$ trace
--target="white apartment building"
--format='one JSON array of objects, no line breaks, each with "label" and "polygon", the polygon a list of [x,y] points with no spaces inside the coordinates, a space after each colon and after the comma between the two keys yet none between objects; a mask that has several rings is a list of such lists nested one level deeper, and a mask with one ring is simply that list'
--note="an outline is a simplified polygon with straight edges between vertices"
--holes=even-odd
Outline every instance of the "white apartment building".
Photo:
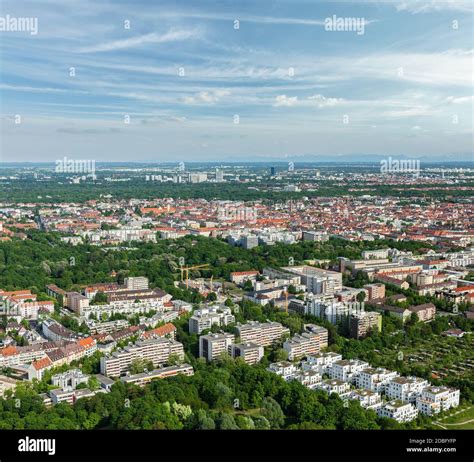
[{"label": "white apartment building", "polygon": [[326,297],[322,298],[318,297],[319,298],[308,298],[305,310],[305,314],[309,314],[327,320],[333,324],[337,324],[340,321],[348,317],[351,312],[351,308],[350,304],[340,302],[335,299],[329,299]]},{"label": "white apartment building", "polygon": [[255,364],[259,362],[262,358],[264,354],[264,348],[261,346],[254,343],[245,343],[239,344],[231,345],[231,354],[233,358],[241,357],[247,364]]},{"label": "white apartment building", "polygon": [[333,294],[337,291],[342,290],[342,273],[327,270],[305,265],[301,266],[294,266],[284,267],[283,270],[296,274],[301,276],[301,281],[306,287],[308,292],[315,294]]},{"label": "white apartment building", "polygon": [[429,384],[427,380],[413,376],[407,377],[397,377],[390,381],[386,387],[385,393],[390,400],[400,400],[409,403],[415,403],[417,397],[421,395],[423,389],[429,386]]},{"label": "white apartment building", "polygon": [[329,394],[335,393],[342,397],[348,394],[350,390],[350,384],[337,379],[324,379],[318,387],[325,391]]},{"label": "white apartment building", "polygon": [[354,383],[362,370],[368,368],[369,364],[366,362],[358,360],[341,360],[333,363],[331,367],[328,370],[328,374],[331,379],[336,379],[345,382]]},{"label": "white apartment building", "polygon": [[377,412],[380,417],[384,417],[391,418],[395,420],[400,423],[408,422],[413,420],[417,418],[418,414],[418,410],[411,404],[400,400],[393,400],[380,407]]},{"label": "white apartment building", "polygon": [[314,370],[322,375],[327,374],[330,367],[336,362],[342,360],[342,355],[337,353],[331,352],[324,353],[320,353],[312,356],[307,356],[306,360],[301,362],[301,366],[303,371],[310,370]]},{"label": "white apartment building", "polygon": [[378,410],[382,405],[382,398],[379,393],[364,389],[357,389],[359,390],[354,390],[350,392],[349,399],[352,400],[358,400],[362,408],[374,410]]},{"label": "white apartment building", "polygon": [[238,333],[243,343],[255,343],[261,346],[269,346],[274,342],[281,339],[285,335],[289,335],[289,329],[284,327],[279,322],[270,322],[262,323],[255,321],[237,326]]},{"label": "white apartment building", "polygon": [[89,375],[85,374],[79,369],[71,369],[71,370],[61,373],[53,375],[51,379],[52,384],[59,387],[64,391],[76,390],[77,386],[83,383],[87,383],[89,379]]},{"label": "white apartment building", "polygon": [[82,306],[80,315],[88,319],[93,313],[97,319],[101,319],[104,314],[108,317],[114,314],[121,314],[126,316],[138,314],[144,314],[150,311],[163,311],[166,299],[158,297],[154,299],[143,299],[137,302],[128,300],[113,301],[112,303],[101,305],[94,305]]},{"label": "white apartment building", "polygon": [[368,250],[362,251],[362,257],[364,260],[379,259],[387,259],[388,257],[388,249],[380,249],[378,250]]},{"label": "white apartment building", "polygon": [[301,371],[296,374],[293,379],[299,382],[303,385],[310,389],[314,389],[321,385],[322,381],[322,376],[318,372],[311,370]]},{"label": "white apartment building", "polygon": [[220,326],[224,326],[235,322],[235,318],[232,314],[231,309],[226,307],[210,307],[208,308],[204,308],[194,311],[193,316],[189,320],[189,332],[199,334],[215,325]]},{"label": "white apartment building", "polygon": [[361,371],[358,375],[356,379],[356,383],[357,387],[374,392],[379,393],[383,393],[388,383],[399,375],[396,371],[390,371],[386,369],[382,368],[368,368]]},{"label": "white apartment building", "polygon": [[273,363],[269,366],[267,370],[280,376],[286,381],[288,381],[294,378],[298,371],[298,368],[293,364],[287,361],[280,361],[282,362]]},{"label": "white apartment building", "polygon": [[459,390],[447,387],[437,387],[431,386],[424,389],[421,394],[416,400],[416,408],[422,413],[431,416],[443,411],[460,406],[459,405],[460,397],[460,392]]},{"label": "white apartment building", "polygon": [[214,334],[200,336],[199,341],[199,357],[204,357],[208,361],[216,360],[224,353],[230,353],[230,349],[231,345],[235,342],[235,335],[228,333],[218,333]]},{"label": "white apartment building", "polygon": [[322,328],[325,331],[320,333],[314,332],[304,332],[301,334],[297,334],[283,343],[283,349],[288,352],[288,359],[293,360],[304,357],[304,356],[316,354],[320,352],[322,348],[327,347],[327,338],[328,334],[326,329]]},{"label": "white apartment building", "polygon": [[162,368],[151,371],[141,373],[132,375],[127,375],[120,378],[121,381],[125,383],[131,383],[135,384],[139,386],[143,386],[153,380],[166,378],[178,375],[192,376],[194,373],[193,367],[188,364],[181,364],[183,365],[171,366]]},{"label": "white apartment building", "polygon": [[180,359],[184,359],[184,350],[182,344],[172,339],[164,338],[156,338],[136,342],[135,345],[127,347],[125,349],[117,351],[107,356],[101,358],[100,366],[101,374],[108,376],[112,376],[117,377],[128,371],[133,360],[140,359],[151,361],[154,366],[160,366],[166,363],[171,355],[177,354]]},{"label": "white apartment building", "polygon": [[130,290],[135,290],[148,289],[149,287],[149,282],[148,278],[144,277],[128,277],[124,279],[124,285]]}]

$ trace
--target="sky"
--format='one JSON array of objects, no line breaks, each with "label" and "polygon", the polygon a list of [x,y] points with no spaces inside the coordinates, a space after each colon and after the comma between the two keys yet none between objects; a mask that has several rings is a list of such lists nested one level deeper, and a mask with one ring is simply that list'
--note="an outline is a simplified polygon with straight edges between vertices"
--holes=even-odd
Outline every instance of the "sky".
[{"label": "sky", "polygon": [[[473,24],[474,4],[473,0],[343,0],[163,1],[137,0],[1,0],[0,13],[0,162],[51,161],[64,158],[127,162],[234,161],[277,159],[336,159],[347,156],[356,160],[364,155],[401,156],[434,160],[471,160],[473,149]],[[344,30],[331,30],[330,20],[342,21],[352,18],[357,21],[355,31],[346,20]],[[11,19],[33,18],[26,30],[14,31]]]}]

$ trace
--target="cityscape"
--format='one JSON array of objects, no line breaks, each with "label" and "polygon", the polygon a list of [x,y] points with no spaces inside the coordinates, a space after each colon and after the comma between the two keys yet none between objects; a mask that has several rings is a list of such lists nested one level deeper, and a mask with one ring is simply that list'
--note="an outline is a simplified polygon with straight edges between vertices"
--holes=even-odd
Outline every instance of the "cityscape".
[{"label": "cityscape", "polygon": [[72,12],[56,0],[25,1],[22,6],[8,0],[0,15],[1,50],[0,189],[0,435],[8,461],[55,456],[64,461],[80,436],[85,444],[77,453],[104,458],[124,446],[134,455],[161,433],[160,450],[188,438],[189,447],[219,438],[230,445],[236,430],[242,441],[272,447],[281,433],[289,445],[306,444],[308,435],[317,445],[347,443],[340,455],[364,457],[353,446],[394,445],[397,456],[455,458],[467,455],[474,424],[474,152],[472,125],[472,2],[459,0],[295,2],[274,0],[255,5],[239,2],[173,3],[71,0]]}]

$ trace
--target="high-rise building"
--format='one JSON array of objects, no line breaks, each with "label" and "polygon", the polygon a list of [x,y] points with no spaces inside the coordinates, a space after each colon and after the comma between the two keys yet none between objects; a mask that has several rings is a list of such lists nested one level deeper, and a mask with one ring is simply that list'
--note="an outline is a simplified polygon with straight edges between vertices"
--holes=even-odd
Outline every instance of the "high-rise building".
[{"label": "high-rise building", "polygon": [[349,319],[350,336],[357,339],[365,337],[370,331],[375,331],[380,332],[382,327],[382,315],[377,312],[373,312],[359,311],[361,312],[352,313]]},{"label": "high-rise building", "polygon": [[144,277],[128,277],[124,279],[124,285],[130,290],[135,290],[148,289],[149,287],[149,282],[148,278]]},{"label": "high-rise building", "polygon": [[110,355],[102,357],[100,363],[101,374],[108,376],[113,376],[118,377],[129,370],[131,365],[134,360],[142,360],[151,361],[155,367],[165,364],[171,355],[175,354],[182,359],[184,358],[184,350],[182,344],[172,339],[164,338],[159,338],[136,342],[133,346],[126,347],[122,350],[118,350]]},{"label": "high-rise building", "polygon": [[264,354],[264,350],[263,346],[258,345],[254,343],[244,343],[240,344],[231,345],[231,354],[233,358],[241,358],[248,364],[255,364],[259,362],[262,358]]},{"label": "high-rise building", "polygon": [[237,326],[238,333],[243,343],[254,343],[261,346],[270,346],[274,341],[279,340],[285,335],[289,334],[289,329],[282,326],[282,324],[275,322],[260,323],[260,322],[256,321]]},{"label": "high-rise building", "polygon": [[215,333],[217,334],[204,335],[199,338],[199,356],[206,358],[207,361],[211,361],[217,359],[224,353],[230,353],[230,349],[231,345],[235,342],[235,335],[228,333]]},{"label": "high-rise building", "polygon": [[385,285],[381,283],[375,283],[371,284],[368,284],[362,287],[368,291],[368,300],[379,299],[384,298],[385,296]]}]

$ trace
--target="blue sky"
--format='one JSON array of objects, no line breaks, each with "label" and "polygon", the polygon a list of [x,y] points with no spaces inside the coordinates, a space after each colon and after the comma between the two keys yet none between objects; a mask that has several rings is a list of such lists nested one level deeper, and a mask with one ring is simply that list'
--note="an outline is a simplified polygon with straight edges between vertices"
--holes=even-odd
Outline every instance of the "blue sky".
[{"label": "blue sky", "polygon": [[[291,0],[269,1],[163,1],[23,0],[2,0],[0,17],[38,17],[38,33],[0,31],[1,161],[53,161],[64,156],[102,161],[176,161],[235,160],[352,155],[369,154],[444,157],[467,160],[473,145],[472,111],[473,1],[456,0],[365,0],[327,1]],[[365,19],[364,34],[353,31],[327,31],[324,19],[331,17]],[[19,114],[22,123],[14,123]]]}]

